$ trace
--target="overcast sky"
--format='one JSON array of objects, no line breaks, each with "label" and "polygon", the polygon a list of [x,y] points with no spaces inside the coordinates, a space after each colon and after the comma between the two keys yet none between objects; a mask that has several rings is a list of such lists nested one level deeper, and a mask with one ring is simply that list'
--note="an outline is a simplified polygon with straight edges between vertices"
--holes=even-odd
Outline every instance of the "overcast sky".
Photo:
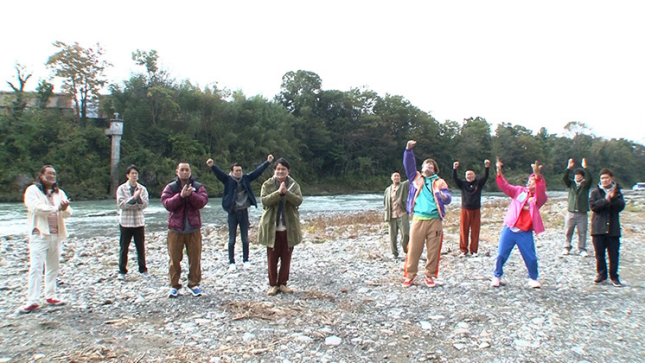
[{"label": "overcast sky", "polygon": [[347,90],[364,86],[379,93],[401,95],[442,122],[480,116],[492,124],[507,122],[537,131],[543,126],[552,134],[562,134],[568,121],[579,121],[588,125],[597,136],[629,139],[645,144],[645,1],[397,1],[164,1],[23,1],[0,2],[4,34],[0,54],[0,90],[10,90],[5,81],[15,81],[15,62],[23,64],[34,74],[28,85],[34,88],[39,80],[50,76],[43,64],[57,50],[51,44],[57,40],[89,47],[99,42],[106,52],[105,59],[115,65],[107,72],[110,82],[122,82],[133,72],[143,71],[131,61],[131,53],[137,49],[159,51],[161,66],[179,80],[188,79],[202,87],[217,82],[218,87],[242,91],[248,96],[260,94],[271,100],[280,90],[281,77],[288,71],[305,70],[317,73],[323,81],[323,89]]}]

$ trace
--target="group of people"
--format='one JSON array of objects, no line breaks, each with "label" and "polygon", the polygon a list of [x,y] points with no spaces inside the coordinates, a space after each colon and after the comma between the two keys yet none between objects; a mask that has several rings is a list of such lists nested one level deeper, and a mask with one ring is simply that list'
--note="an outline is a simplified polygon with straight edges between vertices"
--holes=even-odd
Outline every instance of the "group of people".
[{"label": "group of people", "polygon": [[[438,177],[439,167],[434,159],[426,159],[418,172],[413,150],[417,141],[409,140],[402,160],[408,180],[402,182],[400,173],[396,171],[391,174],[392,183],[384,192],[385,220],[388,224],[391,251],[394,259],[399,261],[398,237],[400,233],[402,250],[406,254],[403,286],[408,287],[413,284],[418,272],[418,265],[425,246],[426,251],[425,282],[428,287],[435,287],[443,239],[442,221],[445,215],[445,205],[450,204],[452,197],[446,181]],[[587,168],[586,159],[582,159],[581,168],[574,170],[575,162],[571,158],[562,178],[568,190],[568,212],[565,218],[565,245],[561,256],[570,255],[572,248],[573,230],[578,229],[578,255],[587,258],[586,242],[588,211],[593,211],[591,232],[595,251],[597,275],[593,282],[600,285],[609,278],[614,286],[622,286],[618,273],[620,241],[621,232],[619,214],[625,207],[624,198],[611,170],[604,168],[600,171],[600,184],[590,193],[592,178]],[[498,158],[496,164],[496,182],[499,189],[512,199],[504,218],[491,285],[495,287],[503,286],[503,268],[516,244],[528,270],[528,285],[533,288],[540,288],[537,256],[534,238],[545,230],[539,209],[547,202],[546,183],[542,175],[542,165],[537,161],[531,165],[533,171],[525,186],[508,184],[503,174],[503,163]],[[484,160],[485,174],[479,179],[474,169],[466,169],[465,179],[458,178],[457,171],[460,165],[458,161],[453,163],[452,178],[461,194],[459,257],[477,256],[481,223],[481,192],[489,176],[490,160]],[[610,260],[607,268],[606,254]],[[571,180],[571,171],[575,176]]]},{"label": "group of people", "polygon": [[[67,238],[65,220],[72,212],[69,200],[63,190],[58,188],[55,169],[50,164],[42,167],[34,183],[25,190],[24,199],[28,214],[30,259],[28,301],[18,309],[18,313],[29,313],[39,308],[44,271],[46,305],[57,306],[66,304],[56,296],[56,279],[58,275],[62,241]],[[261,189],[261,201],[264,208],[259,225],[258,242],[266,247],[269,285],[267,295],[272,296],[278,293],[294,293],[288,285],[291,257],[294,246],[300,243],[302,238],[298,208],[304,199],[299,185],[290,175],[290,164],[285,158],[278,158],[274,164],[274,175],[263,183]],[[201,281],[202,223],[200,211],[210,201],[204,185],[196,181],[188,163],[181,162],[176,166],[176,179],[165,187],[160,200],[169,213],[167,243],[169,258],[169,298],[180,296],[181,263],[185,248],[188,262],[187,290],[194,296],[202,296]],[[228,213],[229,237],[229,270],[235,269],[234,248],[238,225],[243,245],[243,265],[250,268],[248,230],[249,226],[248,207],[258,205],[250,183],[262,174],[274,159],[270,154],[266,161],[250,174],[243,174],[241,166],[237,163],[231,166],[229,175],[224,172],[214,164],[212,159],[207,160],[207,164],[224,185],[222,206]],[[127,266],[129,246],[133,238],[136,248],[139,274],[147,275],[145,255],[145,224],[144,211],[150,203],[147,189],[138,182],[139,170],[134,164],[126,169],[127,181],[117,188],[116,200],[119,211],[120,243],[118,270],[118,278],[124,280],[128,274]]]},{"label": "group of people", "polygon": [[[424,159],[419,172],[413,150],[418,142],[409,140],[403,156],[403,163],[407,180],[402,182],[400,173],[396,170],[391,176],[392,183],[384,192],[385,220],[388,224],[391,251],[394,258],[399,260],[398,239],[399,234],[405,259],[403,287],[411,287],[417,275],[419,260],[426,247],[425,284],[435,288],[443,239],[443,219],[452,198],[448,185],[439,175],[439,166],[434,159]],[[600,183],[590,193],[592,178],[584,158],[579,169],[574,170],[575,162],[571,158],[562,179],[569,190],[565,230],[566,240],[562,255],[571,254],[573,231],[578,230],[578,254],[583,257],[588,256],[586,245],[588,210],[593,212],[591,229],[597,265],[597,275],[594,282],[600,284],[609,278],[614,286],[621,286],[618,271],[621,230],[619,216],[626,202],[611,170],[604,168],[600,171]],[[35,181],[25,190],[24,197],[28,217],[30,266],[27,303],[19,308],[19,313],[28,313],[39,308],[44,274],[46,304],[56,306],[66,304],[56,296],[56,279],[58,275],[62,242],[67,238],[65,219],[72,214],[69,197],[58,186],[54,166],[46,165],[41,168]],[[293,247],[302,241],[298,208],[304,199],[299,185],[290,175],[290,163],[283,158],[278,158],[273,165],[274,174],[261,185],[261,199],[263,210],[258,230],[258,243],[267,247],[268,295],[294,292],[288,285]],[[202,223],[200,211],[210,201],[205,187],[194,179],[189,163],[182,162],[177,165],[176,179],[164,187],[160,201],[168,211],[169,297],[177,297],[181,289],[181,264],[185,248],[188,258],[187,290],[194,296],[202,296],[201,281]],[[496,164],[496,181],[498,188],[512,199],[503,221],[491,286],[502,287],[503,268],[516,244],[527,267],[530,287],[541,288],[534,237],[545,230],[539,209],[547,202],[545,181],[539,161],[531,165],[533,171],[525,186],[508,184],[503,174],[503,164],[498,158]],[[244,267],[249,268],[248,208],[258,204],[250,183],[259,178],[275,159],[269,154],[267,160],[250,173],[244,175],[241,164],[233,163],[228,174],[208,159],[206,163],[224,187],[221,207],[228,213],[228,252],[229,270],[236,270],[234,249],[238,226],[242,242]],[[139,272],[146,276],[144,211],[149,204],[148,190],[138,182],[139,170],[134,164],[126,169],[127,181],[117,188],[116,200],[119,211],[120,243],[118,279],[126,279],[129,244],[134,238]],[[474,169],[466,169],[465,179],[458,178],[459,161],[454,162],[452,174],[454,183],[461,191],[460,239],[460,257],[477,256],[481,223],[481,192],[489,176],[490,160],[484,160],[485,175],[478,179]],[[606,254],[610,260],[607,268]]]}]

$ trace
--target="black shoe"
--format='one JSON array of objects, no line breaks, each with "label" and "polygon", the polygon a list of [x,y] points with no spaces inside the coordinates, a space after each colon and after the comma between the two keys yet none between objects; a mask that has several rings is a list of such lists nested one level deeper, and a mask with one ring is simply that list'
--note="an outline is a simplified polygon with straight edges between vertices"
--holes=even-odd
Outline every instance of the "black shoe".
[{"label": "black shoe", "polygon": [[623,286],[620,281],[620,280],[616,278],[617,279],[613,279],[611,280],[613,285],[613,286],[617,287],[621,287]]},{"label": "black shoe", "polygon": [[606,282],[606,278],[604,278],[599,275],[598,274],[594,281],[595,284],[600,284],[604,282],[605,280]]}]

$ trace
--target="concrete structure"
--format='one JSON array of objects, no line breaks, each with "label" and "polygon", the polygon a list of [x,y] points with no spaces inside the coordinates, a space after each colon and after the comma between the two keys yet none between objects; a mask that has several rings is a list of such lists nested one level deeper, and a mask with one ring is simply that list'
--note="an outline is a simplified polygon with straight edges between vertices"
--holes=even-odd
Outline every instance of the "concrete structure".
[{"label": "concrete structure", "polygon": [[110,196],[115,197],[117,189],[119,185],[118,174],[118,168],[120,161],[120,148],[121,138],[123,134],[123,120],[119,118],[119,114],[115,112],[115,118],[110,120],[110,128],[104,131],[106,134],[112,138],[111,149],[110,191]]}]

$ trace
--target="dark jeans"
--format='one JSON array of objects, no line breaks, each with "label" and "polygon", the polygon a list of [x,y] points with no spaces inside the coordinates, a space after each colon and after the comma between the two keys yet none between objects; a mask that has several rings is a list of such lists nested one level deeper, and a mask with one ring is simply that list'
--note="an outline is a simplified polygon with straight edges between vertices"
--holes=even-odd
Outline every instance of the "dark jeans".
[{"label": "dark jeans", "polygon": [[602,235],[591,236],[594,245],[598,276],[606,280],[607,276],[606,250],[609,258],[609,278],[613,280],[618,279],[619,252],[620,246],[620,237],[613,237]]},{"label": "dark jeans", "polygon": [[239,225],[243,251],[243,262],[248,262],[249,258],[249,241],[248,234],[249,224],[248,209],[243,209],[228,213],[228,218],[229,238],[228,247],[229,263],[233,264],[235,261],[234,253],[237,230],[237,226]]},{"label": "dark jeans", "polygon": [[140,274],[147,271],[145,259],[145,226],[132,228],[120,226],[120,244],[119,267],[119,273],[125,274],[127,273],[128,251],[133,236],[136,247],[138,265]]}]

